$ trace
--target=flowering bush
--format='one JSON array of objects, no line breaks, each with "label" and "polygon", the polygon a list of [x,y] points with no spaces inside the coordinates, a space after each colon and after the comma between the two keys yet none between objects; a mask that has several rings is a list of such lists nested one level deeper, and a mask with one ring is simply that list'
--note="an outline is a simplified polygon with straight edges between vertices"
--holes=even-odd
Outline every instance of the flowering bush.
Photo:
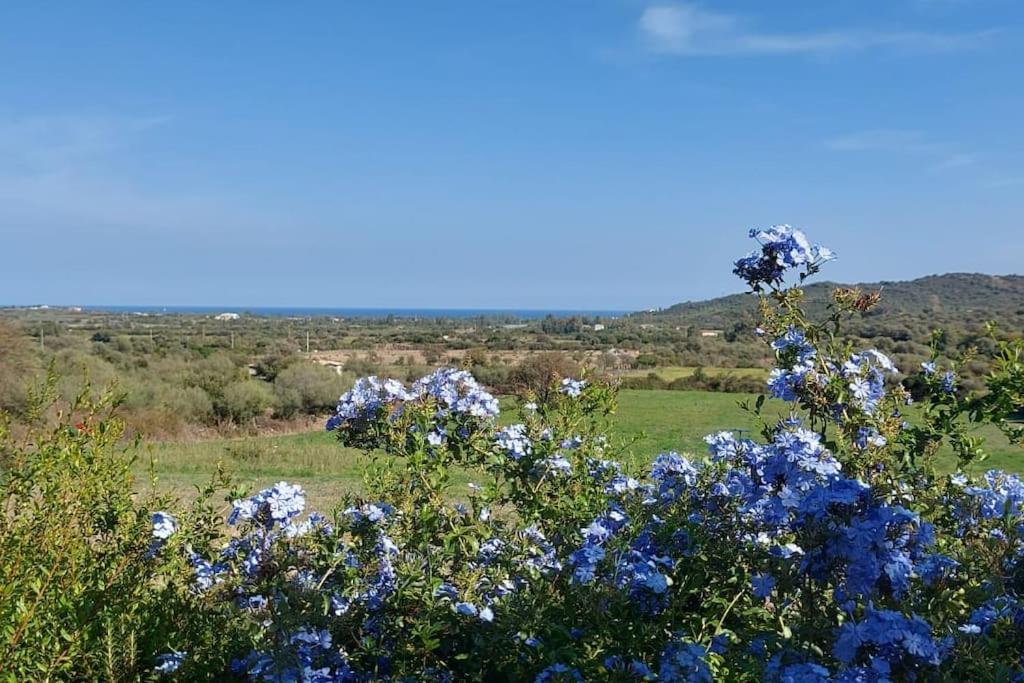
[{"label": "flowering bush", "polygon": [[[983,395],[961,392],[955,373],[970,357],[934,358],[920,369],[928,394],[913,426],[903,416],[910,398],[892,361],[876,349],[852,349],[840,336],[842,319],[875,305],[877,294],[837,289],[827,320],[810,321],[801,310],[802,291],[785,283],[812,275],[833,255],[787,225],[751,233],[761,248],[736,264],[736,271],[761,298],[762,334],[779,359],[766,392],[786,404],[760,399],[749,408],[762,423],[760,439],[742,439],[727,431],[708,435],[706,455],[660,454],[643,470],[619,462],[628,445],[607,437],[616,389],[584,378],[560,378],[542,398],[526,396],[513,421],[499,420],[499,403],[465,371],[441,369],[411,385],[365,377],[344,395],[326,426],[344,443],[387,453],[380,467],[367,473],[364,496],[345,500],[331,515],[304,514],[304,492],[285,482],[232,502],[228,538],[194,532],[172,514],[153,514],[147,555],[154,564],[177,558],[189,567],[188,603],[198,619],[225,618],[231,638],[171,639],[149,660],[153,673],[188,680],[232,676],[255,681],[640,681],[761,681],[1024,680],[1024,481],[997,471],[974,479],[962,470],[985,455],[970,426],[991,421],[1019,442],[1024,434],[1007,417],[1024,404],[1024,351],[1020,342],[1001,342]],[[953,448],[961,465],[951,476],[935,471],[935,454],[944,443]]]}]

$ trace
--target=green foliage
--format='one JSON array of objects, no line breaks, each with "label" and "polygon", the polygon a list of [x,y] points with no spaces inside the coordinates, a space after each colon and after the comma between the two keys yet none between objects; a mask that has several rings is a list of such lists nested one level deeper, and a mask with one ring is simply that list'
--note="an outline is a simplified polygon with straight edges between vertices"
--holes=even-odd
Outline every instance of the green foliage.
[{"label": "green foliage", "polygon": [[266,384],[258,380],[240,380],[225,386],[216,407],[218,414],[228,418],[239,424],[251,421],[267,412],[273,404],[274,398],[273,394]]},{"label": "green foliage", "polygon": [[[110,393],[94,397],[84,390],[54,424],[47,421],[55,395],[56,378],[51,374],[45,386],[33,394],[28,410],[32,419],[26,433],[15,436],[7,419],[0,423],[0,572],[0,680],[140,680],[152,668],[155,655],[184,639],[221,645],[230,628],[216,610],[198,610],[188,586],[191,573],[178,554],[152,551],[151,514],[171,505],[167,498],[137,496],[131,472],[137,455],[134,444],[122,445],[123,423],[112,416],[118,398]],[[174,543],[206,542],[215,531],[213,512],[202,499],[189,510],[176,515],[179,524],[188,529]]]},{"label": "green foliage", "polygon": [[277,373],[273,383],[273,388],[276,401],[275,408],[277,413],[284,417],[292,417],[298,414],[326,414],[335,406],[338,397],[351,382],[351,378],[339,376],[333,369],[314,363],[302,362],[287,366]]},{"label": "green foliage", "polygon": [[29,340],[19,325],[0,320],[0,410],[20,412],[26,408],[25,398],[27,394],[28,383],[35,370],[35,363],[31,353]]}]

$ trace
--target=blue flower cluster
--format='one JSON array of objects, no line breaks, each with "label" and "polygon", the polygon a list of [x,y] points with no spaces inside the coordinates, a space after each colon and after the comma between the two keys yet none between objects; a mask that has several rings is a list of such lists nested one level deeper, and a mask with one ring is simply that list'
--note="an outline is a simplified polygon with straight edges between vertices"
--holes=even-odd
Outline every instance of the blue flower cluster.
[{"label": "blue flower cluster", "polygon": [[841,367],[840,373],[847,382],[852,402],[857,408],[869,415],[874,414],[880,402],[885,395],[885,386],[886,374],[897,374],[898,370],[891,360],[882,352],[872,349],[851,356]]},{"label": "blue flower cluster", "polygon": [[[327,421],[326,427],[328,431],[364,425],[382,415],[400,412],[402,404],[415,401],[420,402],[431,400],[437,409],[436,418],[441,419],[447,416],[468,416],[483,420],[493,419],[499,412],[498,401],[480,385],[469,372],[449,368],[441,368],[418,380],[408,389],[399,381],[392,379],[384,381],[372,376],[358,379],[353,388],[341,396],[335,412]],[[444,434],[443,430],[434,436],[437,446]]]},{"label": "blue flower cluster", "polygon": [[758,241],[762,248],[735,262],[734,273],[747,282],[753,290],[760,291],[765,285],[776,286],[782,283],[788,270],[798,268],[803,276],[813,272],[822,264],[834,258],[833,254],[829,249],[810,243],[803,232],[788,225],[777,225],[766,229],[752,229],[749,233],[750,237]]},{"label": "blue flower cluster", "polygon": [[159,511],[151,515],[152,532],[151,533],[152,539],[146,556],[153,559],[167,541],[177,530],[177,523],[175,519],[170,513]]},{"label": "blue flower cluster", "polygon": [[412,394],[417,397],[430,397],[436,400],[444,413],[463,414],[483,419],[496,417],[499,412],[498,401],[489,393],[483,389],[472,375],[467,371],[444,368],[436,371],[416,381],[412,387]]},{"label": "blue flower cluster", "polygon": [[833,653],[838,660],[848,665],[862,657],[868,659],[875,673],[887,676],[896,671],[900,671],[911,674],[922,665],[928,667],[937,666],[950,643],[938,643],[933,639],[931,626],[919,616],[907,617],[900,613],[890,610],[878,610],[869,606],[861,620],[845,622],[840,628],[834,646]]},{"label": "blue flower cluster", "polygon": [[579,397],[586,386],[586,381],[569,378],[564,378],[561,382],[559,389],[560,392],[574,398]]},{"label": "blue flower cluster", "polygon": [[713,679],[711,670],[706,661],[707,650],[703,646],[684,640],[678,640],[669,644],[663,652],[659,662],[659,680],[670,681],[678,681],[682,683],[711,683]]},{"label": "blue flower cluster", "polygon": [[329,431],[337,428],[348,422],[360,420],[372,420],[379,412],[394,403],[413,399],[413,395],[397,380],[382,381],[373,375],[355,380],[353,388],[341,396],[335,412],[327,422],[327,427]]},{"label": "blue flower cluster", "polygon": [[520,423],[511,425],[498,430],[495,437],[495,441],[498,447],[509,457],[517,461],[531,454],[533,449],[533,445],[527,433],[527,429],[526,425]]},{"label": "blue flower cluster", "polygon": [[158,656],[154,672],[162,675],[172,673],[178,670],[187,657],[187,652],[172,651]]}]

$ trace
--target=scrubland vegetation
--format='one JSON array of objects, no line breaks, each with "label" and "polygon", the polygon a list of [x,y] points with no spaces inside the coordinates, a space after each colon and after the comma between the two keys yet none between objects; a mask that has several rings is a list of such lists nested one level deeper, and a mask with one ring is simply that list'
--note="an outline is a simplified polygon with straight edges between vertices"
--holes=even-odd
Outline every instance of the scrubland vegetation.
[{"label": "scrubland vegetation", "polygon": [[[754,393],[760,391],[773,359],[755,333],[759,313],[750,298],[734,296],[695,304],[684,304],[661,311],[604,319],[579,317],[530,320],[495,317],[456,319],[289,317],[242,316],[236,320],[218,320],[213,315],[111,313],[65,309],[7,309],[0,311],[0,406],[16,414],[24,408],[25,391],[51,363],[60,378],[60,393],[67,400],[87,381],[98,388],[115,382],[127,399],[121,409],[130,433],[178,440],[300,430],[325,415],[356,377],[373,374],[411,380],[442,364],[467,368],[496,394],[511,394],[528,387],[541,391],[550,377],[574,375],[586,366],[593,375],[614,379],[626,388]],[[935,341],[946,354],[976,348],[982,358],[992,353],[998,340],[1024,330],[1022,278],[952,275],[905,283],[883,283],[886,296],[876,309],[854,313],[848,337],[890,355],[899,367],[914,367],[929,356],[933,330],[943,330]],[[980,389],[984,362],[967,361],[960,380],[969,389]],[[830,285],[808,287],[808,304],[817,314],[824,310]],[[985,322],[995,317],[1001,326],[992,336]]]}]

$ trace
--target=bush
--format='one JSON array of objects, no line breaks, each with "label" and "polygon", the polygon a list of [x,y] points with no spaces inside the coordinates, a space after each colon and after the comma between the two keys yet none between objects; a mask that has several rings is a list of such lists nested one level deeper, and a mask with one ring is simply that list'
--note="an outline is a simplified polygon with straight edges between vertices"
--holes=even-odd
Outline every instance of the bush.
[{"label": "bush", "polygon": [[24,399],[27,394],[28,383],[33,373],[34,363],[29,340],[22,329],[16,325],[0,320],[0,409],[20,413],[25,407]]},{"label": "bush", "polygon": [[579,375],[580,365],[564,353],[549,352],[529,355],[512,368],[508,377],[508,388],[513,391],[522,395],[531,395],[543,399],[547,398],[550,388],[557,379]]},{"label": "bush", "polygon": [[[191,587],[191,567],[181,559],[176,543],[205,543],[214,532],[212,512],[202,499],[191,510],[165,515],[169,500],[136,494],[131,473],[136,451],[119,445],[124,425],[111,415],[116,403],[111,393],[95,398],[83,392],[70,405],[75,417],[46,428],[40,418],[55,395],[52,375],[48,386],[30,401],[29,432],[17,439],[0,419],[0,560],[0,679],[7,681],[52,680],[139,680],[152,671],[171,642],[208,643],[213,668],[226,669],[227,663],[215,650],[239,639],[232,614],[220,608],[200,609]],[[166,550],[152,521],[160,519],[166,532],[178,532]]]},{"label": "bush", "polygon": [[277,375],[273,385],[276,402],[276,412],[283,417],[291,417],[297,414],[321,415],[330,411],[335,405],[339,396],[344,389],[345,380],[332,369],[318,364],[307,362],[300,362],[285,367]]},{"label": "bush", "polygon": [[267,384],[259,380],[241,380],[228,385],[224,389],[222,399],[219,404],[215,404],[218,414],[240,424],[251,421],[267,412],[273,403],[274,398],[271,390]]}]

